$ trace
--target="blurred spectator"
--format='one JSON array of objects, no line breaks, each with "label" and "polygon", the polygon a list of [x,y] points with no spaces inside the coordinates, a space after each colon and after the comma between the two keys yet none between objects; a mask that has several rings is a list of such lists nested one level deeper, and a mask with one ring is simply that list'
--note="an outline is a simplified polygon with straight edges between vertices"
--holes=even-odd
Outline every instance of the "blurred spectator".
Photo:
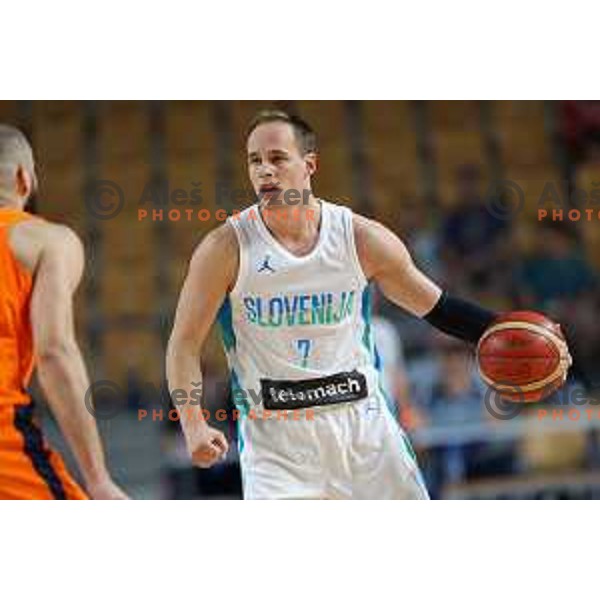
[{"label": "blurred spectator", "polygon": [[420,404],[425,408],[428,425],[443,426],[482,421],[485,417],[483,401],[484,387],[474,368],[473,353],[471,348],[459,340],[440,334],[435,334],[435,371],[432,377],[421,391],[420,398]]},{"label": "blurred spectator", "polygon": [[585,140],[584,153],[584,160],[586,164],[591,165],[595,165],[597,168],[600,164],[600,130],[594,134],[589,135]]},{"label": "blurred spectator", "polygon": [[[436,221],[438,206],[432,206],[423,198],[418,199],[412,198],[403,200],[398,216],[397,225],[397,231],[410,253],[413,260],[418,267],[431,278],[441,283],[444,279],[443,263],[440,257],[441,252],[439,231]],[[396,309],[388,311],[386,301],[382,302],[384,313],[392,315],[402,340],[402,344],[405,354],[409,359],[429,352],[430,336],[430,325],[422,320],[416,319],[411,315]]]},{"label": "blurred spectator", "polygon": [[572,160],[577,161],[581,159],[585,151],[585,147],[590,139],[597,138],[600,133],[600,101],[594,100],[578,101],[572,100],[562,102],[563,137]]},{"label": "blurred spectator", "polygon": [[576,234],[567,224],[557,221],[543,221],[534,240],[534,249],[529,257],[523,257],[518,267],[515,280],[520,301],[523,305],[534,306],[542,310],[550,308],[560,312],[560,302],[574,299],[593,292],[596,284],[595,274],[578,246]]},{"label": "blurred spectator", "polygon": [[597,317],[600,307],[600,297],[598,293],[598,277],[579,245],[576,233],[567,223],[555,221],[545,221],[539,224],[538,234],[534,239],[534,248],[529,256],[522,257],[515,275],[516,296],[521,307],[543,311],[563,325],[563,329],[569,334],[569,342],[575,361],[571,374],[588,388],[593,386],[600,373],[597,357],[600,351],[600,323]]},{"label": "blurred spectator", "polygon": [[[445,336],[436,338],[437,352],[437,368],[421,398],[426,422],[429,426],[445,428],[453,427],[459,430],[467,424],[484,424],[490,417],[486,411],[484,402],[485,388],[475,369],[472,349],[462,342]],[[480,442],[455,442],[436,447],[426,455],[424,462],[425,475],[435,495],[439,494],[445,485],[462,482],[468,479],[494,474],[511,472],[514,467],[515,455],[512,443]]]},{"label": "blurred spectator", "polygon": [[[582,163],[577,165],[573,175],[574,187],[578,197],[573,196],[571,203],[574,209],[599,209],[598,199],[600,194],[600,134],[586,142],[585,157]],[[579,221],[579,228],[588,257],[596,267],[600,269],[600,230],[597,220]]]},{"label": "blurred spectator", "polygon": [[399,217],[399,234],[406,245],[416,265],[431,277],[439,280],[442,276],[442,265],[440,259],[439,239],[429,219],[431,210],[424,200],[412,200],[404,202]]},{"label": "blurred spectator", "polygon": [[457,170],[457,203],[445,217],[441,224],[441,235],[442,253],[447,269],[447,282],[461,290],[478,288],[486,285],[492,274],[497,275],[496,267],[504,252],[501,243],[507,228],[507,222],[494,216],[488,209],[481,194],[482,183],[480,168],[475,165],[464,165]]}]

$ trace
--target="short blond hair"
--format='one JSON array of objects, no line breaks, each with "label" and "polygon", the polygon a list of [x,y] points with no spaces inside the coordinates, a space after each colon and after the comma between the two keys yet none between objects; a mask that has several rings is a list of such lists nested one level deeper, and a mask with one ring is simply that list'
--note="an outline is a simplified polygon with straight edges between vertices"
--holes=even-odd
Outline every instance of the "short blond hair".
[{"label": "short blond hair", "polygon": [[23,132],[16,127],[4,124],[0,124],[0,193],[10,193],[11,184],[7,180],[14,176],[18,167],[21,166],[28,171],[31,177],[35,179],[35,166],[32,148],[27,138]]},{"label": "short blond hair", "polygon": [[292,127],[297,144],[302,154],[315,153],[318,151],[316,133],[306,121],[298,116],[289,114],[281,110],[267,109],[257,113],[251,121],[246,133],[247,137],[261,124],[276,122],[281,122],[289,124]]}]

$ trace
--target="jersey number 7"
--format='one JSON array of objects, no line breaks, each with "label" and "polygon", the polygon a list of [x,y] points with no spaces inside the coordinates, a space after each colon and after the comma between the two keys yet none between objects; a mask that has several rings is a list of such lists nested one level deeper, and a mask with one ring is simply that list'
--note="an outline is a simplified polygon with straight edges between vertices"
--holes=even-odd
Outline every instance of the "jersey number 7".
[{"label": "jersey number 7", "polygon": [[300,352],[301,365],[304,369],[307,366],[309,354],[310,354],[312,345],[312,340],[306,339],[297,339],[296,343],[299,354]]}]

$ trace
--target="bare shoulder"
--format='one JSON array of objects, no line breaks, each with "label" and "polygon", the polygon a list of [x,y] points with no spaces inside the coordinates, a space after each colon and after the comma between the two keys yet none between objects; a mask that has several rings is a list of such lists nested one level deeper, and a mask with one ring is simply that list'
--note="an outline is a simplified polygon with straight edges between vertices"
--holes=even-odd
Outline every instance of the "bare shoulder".
[{"label": "bare shoulder", "polygon": [[13,226],[10,233],[10,239],[16,243],[25,242],[42,245],[70,244],[77,245],[81,244],[80,238],[71,228],[65,225],[51,222],[39,217],[35,217],[29,220],[23,221]]},{"label": "bare shoulder", "polygon": [[396,260],[409,260],[408,252],[404,244],[396,234],[384,225],[374,220],[355,213],[353,217],[353,228],[356,247],[358,256],[366,276],[370,278],[391,259]]},{"label": "bare shoulder", "polygon": [[394,239],[400,241],[398,235],[386,226],[377,221],[356,213],[353,213],[353,227],[356,240],[362,243],[380,239],[382,235],[384,240]]},{"label": "bare shoulder", "polygon": [[53,223],[42,218],[36,217],[14,225],[9,234],[9,243],[18,261],[31,272],[35,272],[43,253],[52,252],[59,253],[76,258],[83,253],[83,246],[79,237],[70,227],[62,224]]},{"label": "bare shoulder", "polygon": [[224,278],[229,287],[233,287],[237,274],[239,259],[239,249],[237,237],[232,225],[226,221],[225,223],[210,231],[197,246],[190,261],[190,271],[199,270],[217,278]]},{"label": "bare shoulder", "polygon": [[227,222],[223,224],[207,233],[196,247],[192,257],[192,261],[208,256],[217,256],[225,262],[231,261],[232,258],[237,258],[238,250],[238,246],[237,237],[231,224]]}]

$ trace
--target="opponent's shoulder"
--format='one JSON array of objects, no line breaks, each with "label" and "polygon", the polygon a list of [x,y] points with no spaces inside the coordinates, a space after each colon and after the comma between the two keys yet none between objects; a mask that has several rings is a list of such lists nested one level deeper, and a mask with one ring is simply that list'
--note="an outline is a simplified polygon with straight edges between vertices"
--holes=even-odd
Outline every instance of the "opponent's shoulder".
[{"label": "opponent's shoulder", "polygon": [[83,246],[81,240],[74,230],[65,225],[51,222],[36,216],[15,224],[9,232],[9,243],[17,259],[32,273],[36,270],[43,253],[65,254],[67,256],[77,257],[83,253]]},{"label": "opponent's shoulder", "polygon": [[14,225],[11,229],[10,236],[15,239],[25,239],[29,242],[51,245],[61,243],[73,244],[80,243],[80,239],[73,229],[66,225],[52,222],[37,216],[33,216]]}]

